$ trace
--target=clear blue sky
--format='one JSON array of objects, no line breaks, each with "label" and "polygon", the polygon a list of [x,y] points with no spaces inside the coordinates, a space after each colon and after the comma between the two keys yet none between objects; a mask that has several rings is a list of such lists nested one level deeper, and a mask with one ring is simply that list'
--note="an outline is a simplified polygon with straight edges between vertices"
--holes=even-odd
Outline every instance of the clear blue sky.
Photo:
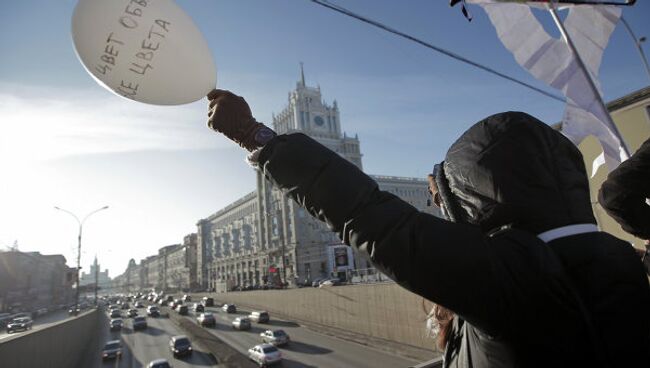
[{"label": "clear blue sky", "polygon": [[[133,102],[114,96],[94,82],[77,59],[71,42],[70,21],[76,0],[25,0],[0,2],[0,174],[0,248],[17,241],[21,250],[64,254],[72,266],[77,228],[73,218],[52,208],[56,205],[82,215],[107,204],[112,208],[93,216],[84,227],[82,263],[86,271],[95,253],[114,276],[124,270],[130,257],[138,261],[163,246],[181,242],[184,235],[195,231],[195,223],[255,188],[253,172],[243,163],[244,153],[236,146],[205,128],[205,100],[179,107],[156,107]],[[272,113],[282,111],[299,75],[299,62],[304,62],[307,84],[320,85],[326,102],[339,101],[343,130],[360,136],[365,170],[371,174],[423,177],[443,157],[447,147],[471,124],[492,113],[507,110],[524,110],[550,123],[561,120],[563,104],[316,5],[306,0],[177,1],[204,33],[217,64],[219,88],[231,89],[247,98],[258,120],[269,122]],[[498,40],[485,14],[478,7],[470,7],[476,19],[469,24],[457,8],[448,8],[448,1],[338,0],[348,8],[550,91],[520,68]],[[632,41],[620,25],[614,32],[601,67],[601,84],[608,101],[650,84]],[[650,3],[640,0],[635,7],[624,10],[624,15],[638,35],[650,36]],[[538,16],[549,26],[548,14],[539,11]]]}]

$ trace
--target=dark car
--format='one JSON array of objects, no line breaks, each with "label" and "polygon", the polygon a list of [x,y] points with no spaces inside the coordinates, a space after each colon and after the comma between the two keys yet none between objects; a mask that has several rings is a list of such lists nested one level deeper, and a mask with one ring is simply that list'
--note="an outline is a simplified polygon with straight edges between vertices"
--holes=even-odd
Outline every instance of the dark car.
[{"label": "dark car", "polygon": [[133,320],[133,330],[146,329],[148,326],[146,319],[146,317],[142,316],[136,316]]},{"label": "dark car", "polygon": [[208,312],[209,313],[201,313],[197,318],[197,323],[201,325],[202,326],[209,326],[213,327],[216,326],[216,321],[213,314]]},{"label": "dark car", "polygon": [[138,314],[138,310],[136,309],[130,309],[127,314],[129,318],[132,318],[137,316]]},{"label": "dark car", "polygon": [[210,297],[204,297],[201,302],[205,307],[209,307],[214,306],[214,299]]},{"label": "dark car", "polygon": [[193,307],[193,311],[199,313],[199,312],[203,312],[205,311],[205,307],[202,304],[198,303],[194,303]]},{"label": "dark car", "polygon": [[176,357],[184,355],[192,354],[192,348],[190,340],[186,336],[182,335],[181,335],[171,337],[169,344],[170,348],[175,358]]},{"label": "dark car", "polygon": [[156,359],[158,360],[151,361],[147,366],[147,368],[172,368],[172,367],[167,360],[163,359]]},{"label": "dark car", "polygon": [[102,360],[113,359],[119,358],[120,357],[122,352],[121,349],[121,344],[119,340],[113,340],[107,342],[102,350]]},{"label": "dark car", "polygon": [[157,306],[152,305],[152,306],[147,307],[147,315],[153,317],[158,317],[160,316],[160,312]]},{"label": "dark car", "polygon": [[110,330],[113,331],[121,331],[123,324],[123,320],[121,319],[112,319],[110,322]]},{"label": "dark car", "polygon": [[249,318],[253,321],[257,322],[258,323],[269,323],[270,319],[269,313],[265,311],[254,311],[250,313]]},{"label": "dark car", "polygon": [[178,305],[176,309],[179,315],[188,315],[188,307],[185,305]]},{"label": "dark car", "polygon": [[236,305],[232,304],[225,304],[222,306],[222,310],[225,312],[230,313],[235,313],[237,312]]},{"label": "dark car", "polygon": [[21,317],[19,318],[14,318],[7,326],[7,333],[11,333],[19,331],[25,331],[33,328],[32,327],[33,322],[31,318],[27,317]]}]

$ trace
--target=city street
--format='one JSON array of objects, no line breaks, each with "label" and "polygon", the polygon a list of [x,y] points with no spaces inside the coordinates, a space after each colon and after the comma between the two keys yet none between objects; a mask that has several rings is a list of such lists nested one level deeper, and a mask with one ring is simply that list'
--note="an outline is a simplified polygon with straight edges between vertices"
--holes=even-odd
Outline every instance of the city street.
[{"label": "city street", "polygon": [[[63,320],[69,317],[67,311],[63,310],[59,311],[56,311],[40,317],[36,318],[33,323],[32,331],[41,329]],[[8,334],[4,328],[0,334],[0,340],[15,336],[18,336],[25,332],[19,332]]]},{"label": "city street", "polygon": [[[169,348],[169,341],[172,336],[186,334],[168,318],[147,318],[148,329],[136,331],[132,331],[132,320],[124,317],[124,326],[121,332],[111,332],[108,325],[110,320],[106,318],[99,332],[102,337],[99,342],[94,356],[89,357],[89,361],[83,366],[90,367],[111,367],[134,368],[146,367],[152,360],[164,358],[168,360],[174,368],[191,367],[207,367],[216,366],[212,358],[196,341],[192,341],[194,351],[192,355],[178,359],[174,358]],[[107,341],[120,339],[122,343],[122,358],[118,360],[111,360],[103,362],[101,358],[101,349]],[[144,310],[139,314],[144,315]]]},{"label": "city street", "polygon": [[[219,308],[207,308],[207,311],[214,313],[217,324],[215,328],[207,328],[217,336],[243,354],[247,354],[247,350],[255,345],[262,343],[260,333],[268,329],[282,329],[291,337],[291,342],[286,346],[280,347],[283,357],[283,367],[319,367],[324,368],[357,367],[361,368],[394,367],[407,367],[417,362],[409,359],[393,355],[377,349],[315,332],[291,322],[274,319],[272,314],[270,324],[260,324],[253,322],[251,330],[245,331],[233,330],[231,323],[236,317],[249,315],[248,311],[238,310],[238,313],[230,314],[224,312]],[[195,321],[196,316],[191,312],[187,318]],[[175,313],[173,310],[168,313]]]}]

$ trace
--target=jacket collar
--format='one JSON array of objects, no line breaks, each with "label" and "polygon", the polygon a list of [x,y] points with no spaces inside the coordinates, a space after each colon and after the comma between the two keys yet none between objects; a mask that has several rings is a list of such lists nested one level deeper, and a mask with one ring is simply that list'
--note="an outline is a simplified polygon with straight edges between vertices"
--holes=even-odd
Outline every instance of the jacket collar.
[{"label": "jacket collar", "polygon": [[551,241],[556,239],[584,233],[595,232],[599,231],[595,224],[586,224],[577,224],[569,225],[552,229],[544,232],[537,235],[538,238],[547,243]]}]

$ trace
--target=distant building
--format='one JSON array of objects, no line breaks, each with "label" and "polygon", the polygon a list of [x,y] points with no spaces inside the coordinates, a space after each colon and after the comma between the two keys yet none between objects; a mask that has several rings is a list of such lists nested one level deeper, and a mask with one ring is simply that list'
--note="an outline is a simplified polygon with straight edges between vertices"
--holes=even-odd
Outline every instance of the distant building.
[{"label": "distant building", "polygon": [[[322,223],[312,217],[296,203],[287,198],[258,172],[257,177],[257,189],[197,223],[197,278],[202,288],[221,291],[229,290],[236,286],[245,287],[285,281],[290,284],[299,283],[334,274],[344,277],[347,269],[361,269],[370,267],[369,262],[355,252],[339,251],[341,243],[337,236]],[[358,135],[350,138],[341,128],[340,114],[336,100],[329,106],[322,99],[320,87],[309,87],[305,82],[304,73],[301,67],[301,76],[294,91],[289,93],[287,106],[277,115],[273,115],[273,129],[280,134],[303,133],[308,135],[362,169],[362,157]],[[426,206],[428,195],[428,182],[423,178],[409,178],[373,175],[381,190],[392,192],[422,211],[435,213],[434,209]]]},{"label": "distant building", "polygon": [[196,278],[197,254],[197,235],[193,233],[185,236],[182,244],[174,244],[160,248],[157,255],[147,257],[138,264],[131,258],[124,273],[113,279],[113,286],[120,292],[130,293],[154,290],[168,292],[187,292],[198,289]]},{"label": "distant building", "polygon": [[104,271],[100,271],[100,266],[98,263],[97,257],[95,257],[94,262],[90,267],[89,273],[82,273],[80,277],[80,286],[90,285],[94,285],[96,281],[100,290],[106,290],[110,289],[112,284],[109,275],[108,268]]},{"label": "distant building", "polygon": [[75,268],[67,268],[65,256],[59,255],[43,255],[38,252],[7,251],[9,252],[0,252],[0,311],[21,310],[30,311],[49,306],[70,303],[73,295],[72,286],[76,281]]}]

